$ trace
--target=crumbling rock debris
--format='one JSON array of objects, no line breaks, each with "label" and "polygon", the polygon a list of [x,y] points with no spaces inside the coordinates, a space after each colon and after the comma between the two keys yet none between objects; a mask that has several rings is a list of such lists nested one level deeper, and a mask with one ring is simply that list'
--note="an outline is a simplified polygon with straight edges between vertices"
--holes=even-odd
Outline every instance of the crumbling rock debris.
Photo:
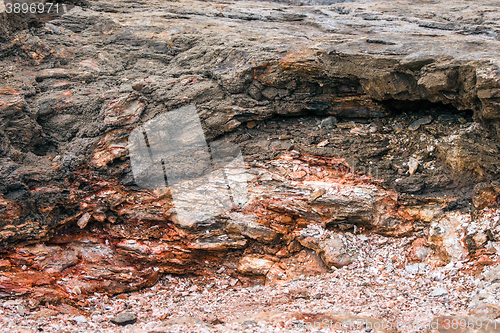
[{"label": "crumbling rock debris", "polygon": [[356,260],[356,256],[352,253],[350,251],[346,245],[346,238],[338,234],[327,235],[329,234],[317,235],[307,235],[307,229],[303,229],[302,233],[304,236],[299,237],[299,242],[305,247],[314,250],[320,256],[327,267],[337,267],[337,268],[349,265]]},{"label": "crumbling rock debris", "polygon": [[483,209],[491,205],[498,204],[498,200],[500,197],[500,188],[494,184],[480,183],[475,186],[474,191],[475,189],[475,194],[472,200],[474,205],[478,209]]}]

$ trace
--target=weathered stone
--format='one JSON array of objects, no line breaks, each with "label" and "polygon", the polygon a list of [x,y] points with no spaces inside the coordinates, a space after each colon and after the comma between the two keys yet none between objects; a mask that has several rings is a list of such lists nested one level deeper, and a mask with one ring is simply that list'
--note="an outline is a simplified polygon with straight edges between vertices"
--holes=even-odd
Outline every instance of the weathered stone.
[{"label": "weathered stone", "polygon": [[427,240],[424,238],[418,238],[413,242],[411,247],[410,250],[409,257],[414,260],[422,262],[423,261],[428,257],[431,252],[431,250],[427,245]]},{"label": "weathered stone", "polygon": [[77,225],[81,228],[79,229],[84,229],[89,221],[91,217],[91,215],[87,212],[81,216],[77,223]]},{"label": "weathered stone", "polygon": [[230,214],[231,220],[227,223],[226,230],[229,233],[234,233],[239,234],[264,243],[268,243],[273,241],[278,237],[278,233],[272,229],[260,224],[257,222],[255,222],[257,215]]},{"label": "weathered stone", "polygon": [[463,233],[463,226],[470,222],[470,216],[458,214],[454,214],[451,214],[444,218],[431,224],[429,231],[428,243],[432,248],[445,262],[449,262],[451,260],[462,260],[466,258],[468,254],[467,248],[465,248],[463,240],[465,235]]},{"label": "weathered stone", "polygon": [[266,284],[273,285],[286,283],[297,278],[327,273],[329,270],[318,255],[314,251],[308,250],[303,250],[287,258],[282,259],[270,268],[266,276]]},{"label": "weathered stone", "polygon": [[409,169],[408,171],[410,175],[413,175],[417,170],[419,165],[419,161],[416,159],[412,157],[409,161],[408,164]]},{"label": "weathered stone", "polygon": [[474,205],[478,209],[483,209],[491,205],[496,204],[497,198],[500,198],[500,192],[492,186],[484,183],[479,183],[481,184],[476,185],[474,191],[475,189],[475,195],[472,200]]},{"label": "weathered stone", "polygon": [[432,117],[428,116],[417,120],[412,123],[408,128],[409,130],[414,131],[418,130],[422,125],[424,125],[428,124],[432,122]]},{"label": "weathered stone", "polygon": [[[463,230],[471,220],[468,213],[455,213],[469,196],[451,187],[459,184],[467,192],[478,180],[499,178],[499,148],[492,133],[498,130],[499,69],[495,62],[498,57],[498,41],[494,38],[498,8],[482,1],[472,4],[469,11],[450,11],[451,1],[429,4],[373,2],[359,10],[359,4],[296,6],[277,2],[217,4],[187,0],[148,4],[153,10],[131,15],[129,2],[92,1],[88,8],[77,7],[45,28],[18,33],[15,39],[0,46],[3,86],[0,90],[0,236],[7,260],[1,264],[1,290],[50,300],[81,299],[94,292],[114,294],[153,285],[163,272],[182,274],[211,272],[215,263],[232,267],[241,254],[272,253],[282,258],[266,272],[270,276],[306,274],[292,268],[294,260],[311,266],[310,270],[319,274],[327,269],[318,263],[318,256],[329,266],[343,266],[357,259],[340,230],[372,232],[388,236],[405,236],[421,230],[429,232],[428,244],[415,244],[414,260],[427,261],[433,250],[444,262],[466,258]],[[169,189],[140,189],[135,182],[129,159],[128,133],[157,116],[188,104],[195,104],[208,142],[217,137],[241,144],[252,176],[248,179],[249,199],[241,206],[210,219],[188,225],[179,224]],[[396,115],[409,109],[411,104],[433,116],[410,124]],[[479,210],[497,205],[490,189],[474,201]],[[354,157],[362,166],[382,166],[380,177],[373,177],[345,160]],[[13,23],[0,13],[0,32],[12,34]],[[412,153],[421,158],[421,169],[404,167]],[[314,225],[323,230],[325,238],[300,234]],[[476,247],[484,243],[485,228],[471,233]],[[279,121],[289,126],[284,132],[270,133],[266,129],[276,129]],[[435,113],[449,112],[450,125],[444,124]],[[398,119],[398,134],[390,137],[392,119]],[[343,117],[337,129],[330,118],[320,121],[324,116]],[[15,243],[50,241],[51,247]],[[458,198],[427,196],[452,191]],[[297,240],[317,252],[303,251]],[[433,160],[436,137],[439,160]],[[138,24],[137,17],[148,19],[148,25]],[[186,20],[197,21],[186,31]],[[469,13],[482,12],[481,21]],[[419,194],[412,199],[399,192]],[[425,130],[410,131],[426,123]]]},{"label": "weathered stone", "polygon": [[495,304],[482,304],[470,310],[468,314],[475,317],[489,319],[494,320],[499,318],[500,316],[500,306],[499,306]]},{"label": "weathered stone", "polygon": [[120,326],[124,326],[133,324],[137,322],[137,317],[134,313],[128,312],[124,312],[109,320],[113,323]]},{"label": "weathered stone", "polygon": [[223,235],[218,237],[212,238],[206,238],[198,240],[191,244],[191,248],[196,250],[219,251],[224,251],[230,249],[240,249],[245,247],[247,243],[246,239],[239,237],[233,236]]},{"label": "weathered stone", "polygon": [[242,258],[239,263],[238,271],[244,274],[261,275],[266,275],[273,265],[274,265],[275,261],[264,257],[258,256],[246,256]]},{"label": "weathered stone", "polygon": [[114,161],[115,159],[128,157],[128,131],[116,130],[107,133],[101,140],[98,144],[98,148],[94,152],[92,160],[93,164],[98,167],[103,167]]},{"label": "weathered stone", "polygon": [[299,241],[305,247],[314,250],[321,258],[327,267],[332,268],[334,267],[339,268],[350,264],[356,261],[356,255],[350,251],[346,243],[347,242],[346,238],[338,234],[327,235],[326,238],[311,236],[307,235],[307,232],[302,232]]},{"label": "weathered stone", "polygon": [[[441,138],[438,142],[437,146],[438,154],[447,165],[455,172],[460,174],[469,173],[475,174],[480,179],[490,173],[496,173],[499,168],[499,163],[496,157],[500,151],[497,143],[481,136],[484,131],[479,124],[472,124],[468,128],[448,137]],[[475,140],[471,140],[472,137],[479,138]]]},{"label": "weathered stone", "polygon": [[474,241],[477,249],[479,249],[485,246],[488,241],[488,237],[485,233],[481,232],[473,236]]},{"label": "weathered stone", "polygon": [[127,125],[138,121],[144,110],[146,105],[142,99],[134,95],[127,95],[110,101],[103,111],[104,118],[104,122],[107,124],[119,125],[117,124]]}]

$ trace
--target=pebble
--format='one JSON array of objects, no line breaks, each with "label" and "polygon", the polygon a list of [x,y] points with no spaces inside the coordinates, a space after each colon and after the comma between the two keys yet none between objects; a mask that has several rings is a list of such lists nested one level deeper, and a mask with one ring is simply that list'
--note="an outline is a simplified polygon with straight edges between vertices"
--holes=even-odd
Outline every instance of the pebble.
[{"label": "pebble", "polygon": [[374,124],[370,124],[368,128],[369,133],[376,133],[378,130],[378,126]]},{"label": "pebble", "polygon": [[16,308],[16,309],[19,314],[19,315],[23,316],[26,312],[26,308],[22,305],[18,305]]},{"label": "pebble", "polygon": [[311,202],[317,199],[322,196],[326,193],[326,190],[322,188],[320,189],[318,189],[312,192],[309,199]]},{"label": "pebble", "polygon": [[419,164],[419,162],[416,158],[410,157],[408,164],[409,168],[409,174],[412,175],[415,173],[418,168]]},{"label": "pebble", "polygon": [[81,216],[77,223],[77,225],[81,228],[79,229],[84,229],[88,223],[91,217],[91,215],[87,212]]},{"label": "pebble", "polygon": [[322,128],[326,128],[335,126],[337,123],[337,119],[334,117],[330,117],[323,119],[320,124],[321,129]]},{"label": "pebble", "polygon": [[352,128],[350,131],[351,134],[365,135],[369,134],[367,133],[369,132],[364,129],[360,127],[354,127],[356,128]]},{"label": "pebble", "polygon": [[327,140],[329,139],[325,140],[321,142],[316,146],[319,148],[320,148],[324,147],[329,144],[329,140]]},{"label": "pebble", "polygon": [[73,322],[74,321],[77,323],[87,323],[87,318],[83,316],[76,316],[73,318]]},{"label": "pebble", "polygon": [[432,117],[430,116],[426,116],[428,117],[421,118],[413,122],[408,128],[409,130],[414,131],[418,130],[419,129],[421,125],[425,125],[431,123],[432,121]]},{"label": "pebble", "polygon": [[403,129],[403,127],[399,124],[395,123],[397,124],[393,124],[392,127],[395,131],[396,133],[400,133]]},{"label": "pebble", "polygon": [[433,289],[433,290],[430,295],[430,296],[434,297],[438,297],[448,295],[448,291],[446,289],[437,287],[439,288],[437,288]]},{"label": "pebble", "polygon": [[345,129],[350,129],[356,127],[356,123],[353,121],[348,121],[350,122],[346,122],[337,124],[337,127]]},{"label": "pebble", "polygon": [[130,312],[123,312],[118,315],[110,320],[113,323],[117,325],[123,326],[136,323],[137,319],[137,316],[134,314]]},{"label": "pebble", "polygon": [[144,83],[140,82],[139,82],[132,84],[132,89],[139,92],[144,88]]}]

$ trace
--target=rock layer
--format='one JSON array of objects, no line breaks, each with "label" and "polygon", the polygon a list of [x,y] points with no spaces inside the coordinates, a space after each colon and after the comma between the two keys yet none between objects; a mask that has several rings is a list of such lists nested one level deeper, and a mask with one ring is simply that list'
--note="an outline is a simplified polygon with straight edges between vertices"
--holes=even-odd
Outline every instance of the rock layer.
[{"label": "rock layer", "polygon": [[[494,222],[500,194],[495,184],[500,172],[498,161],[500,75],[497,8],[487,2],[446,2],[424,6],[396,1],[304,6],[259,2],[210,3],[193,1],[151,2],[98,1],[74,9],[39,29],[17,33],[15,40],[0,46],[3,65],[0,78],[0,213],[3,256],[0,288],[3,292],[57,302],[71,298],[76,301],[93,292],[119,293],[153,285],[162,273],[214,274],[222,264],[243,280],[249,275],[271,284],[301,274],[289,261],[305,262],[315,274],[360,260],[346,233],[371,232],[393,237],[419,236],[408,253],[415,260],[441,265],[469,258],[476,259],[497,239]],[[195,103],[208,141],[219,139],[241,144],[251,178],[247,205],[189,227],[176,223],[170,193],[163,188],[144,190],[136,186],[130,166],[128,135],[138,126],[166,112]],[[406,112],[433,113],[403,126]],[[381,172],[380,177],[370,173],[372,163]]]}]

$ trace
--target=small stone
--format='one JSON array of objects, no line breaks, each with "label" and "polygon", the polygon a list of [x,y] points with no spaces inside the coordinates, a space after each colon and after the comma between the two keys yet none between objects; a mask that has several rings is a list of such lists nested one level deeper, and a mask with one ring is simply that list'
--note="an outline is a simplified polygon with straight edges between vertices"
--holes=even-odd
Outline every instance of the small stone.
[{"label": "small stone", "polygon": [[312,202],[322,196],[326,193],[326,190],[322,188],[316,190],[311,193],[309,201]]},{"label": "small stone", "polygon": [[84,229],[88,223],[91,217],[91,216],[87,211],[85,214],[81,216],[77,223],[77,225],[81,228],[79,229]]},{"label": "small stone", "polygon": [[474,241],[476,245],[476,248],[481,248],[486,245],[486,244],[488,241],[488,237],[485,233],[481,232],[480,232],[473,236]]},{"label": "small stone", "polygon": [[497,252],[497,250],[493,247],[489,247],[491,248],[487,248],[485,252],[487,254],[496,254]]},{"label": "small stone", "polygon": [[75,316],[74,318],[73,316],[73,321],[75,321],[77,323],[87,323],[87,318],[83,316]]},{"label": "small stone", "polygon": [[329,140],[327,140],[329,139],[325,140],[321,142],[316,146],[319,148],[320,148],[324,147],[329,144]]},{"label": "small stone", "polygon": [[367,241],[368,239],[368,237],[362,234],[358,236],[358,239],[362,241]]},{"label": "small stone", "polygon": [[367,135],[368,133],[369,132],[364,129],[360,127],[354,127],[356,128],[352,128],[350,131],[351,134],[363,135]]},{"label": "small stone", "polygon": [[320,124],[320,127],[323,128],[327,128],[335,126],[337,123],[337,119],[334,117],[330,117],[323,119]]},{"label": "small stone", "polygon": [[428,117],[421,118],[413,122],[408,128],[409,130],[414,131],[418,130],[419,129],[421,125],[425,125],[431,123],[432,121],[432,117],[430,116],[426,116]]},{"label": "small stone", "polygon": [[11,266],[11,264],[9,260],[1,259],[0,262],[0,271],[6,271],[10,270]]},{"label": "small stone", "polygon": [[439,288],[434,288],[430,295],[432,297],[439,297],[448,295],[448,291],[446,289],[437,287]]},{"label": "small stone", "polygon": [[132,89],[139,92],[140,91],[144,88],[144,83],[140,82],[139,82],[132,84]]},{"label": "small stone", "polygon": [[277,138],[280,140],[286,140],[294,138],[290,135],[284,134],[286,135],[281,135]]},{"label": "small stone", "polygon": [[118,325],[123,326],[133,324],[137,322],[137,317],[134,313],[128,312],[123,312],[118,315],[110,320],[112,323]]},{"label": "small stone", "polygon": [[22,305],[18,305],[16,308],[17,311],[20,316],[21,314],[21,316],[25,315],[26,311],[26,308]]},{"label": "small stone", "polygon": [[351,122],[346,122],[337,124],[337,127],[344,129],[350,129],[356,127],[356,123],[353,121],[349,121]]},{"label": "small stone", "polygon": [[485,255],[483,255],[478,258],[477,263],[479,265],[487,266],[495,264],[494,263],[494,261],[492,259]]},{"label": "small stone", "polygon": [[257,123],[253,121],[248,122],[246,123],[246,127],[249,129],[251,129],[257,126]]},{"label": "small stone", "polygon": [[290,178],[295,179],[300,179],[307,175],[307,173],[305,171],[301,170],[293,172],[292,172],[289,174]]},{"label": "small stone", "polygon": [[474,190],[475,194],[472,200],[474,206],[478,209],[483,209],[495,203],[497,198],[499,195],[492,186],[489,186],[482,183],[476,185]]},{"label": "small stone", "polygon": [[323,239],[319,239],[315,237],[306,237],[299,239],[301,245],[315,251],[323,261],[326,266],[330,267],[334,266],[338,268],[349,265],[357,260],[357,254],[349,251],[348,247],[344,242],[343,236],[339,234],[334,234],[329,238]]},{"label": "small stone", "polygon": [[272,100],[278,95],[278,91],[276,88],[272,87],[268,87],[263,90],[262,91],[262,95],[267,98],[267,99]]},{"label": "small stone", "polygon": [[493,304],[485,303],[487,304],[483,304],[479,305],[473,309],[469,312],[469,315],[480,318],[492,319],[496,319],[500,317],[500,306]]},{"label": "small stone", "polygon": [[80,295],[82,293],[80,288],[79,286],[75,286],[72,290],[73,293],[77,295]]},{"label": "small stone", "polygon": [[408,164],[409,170],[409,174],[412,175],[415,173],[418,168],[419,164],[419,162],[416,158],[410,157]]},{"label": "small stone", "polygon": [[241,259],[238,268],[239,273],[254,275],[266,275],[267,273],[274,264],[274,261],[258,256],[246,256]]},{"label": "small stone", "polygon": [[396,133],[400,133],[403,129],[403,127],[399,124],[395,123],[397,124],[393,124],[392,127],[395,131]]},{"label": "small stone", "polygon": [[378,130],[378,126],[374,124],[370,124],[370,126],[368,128],[368,132],[371,133],[376,133]]}]

